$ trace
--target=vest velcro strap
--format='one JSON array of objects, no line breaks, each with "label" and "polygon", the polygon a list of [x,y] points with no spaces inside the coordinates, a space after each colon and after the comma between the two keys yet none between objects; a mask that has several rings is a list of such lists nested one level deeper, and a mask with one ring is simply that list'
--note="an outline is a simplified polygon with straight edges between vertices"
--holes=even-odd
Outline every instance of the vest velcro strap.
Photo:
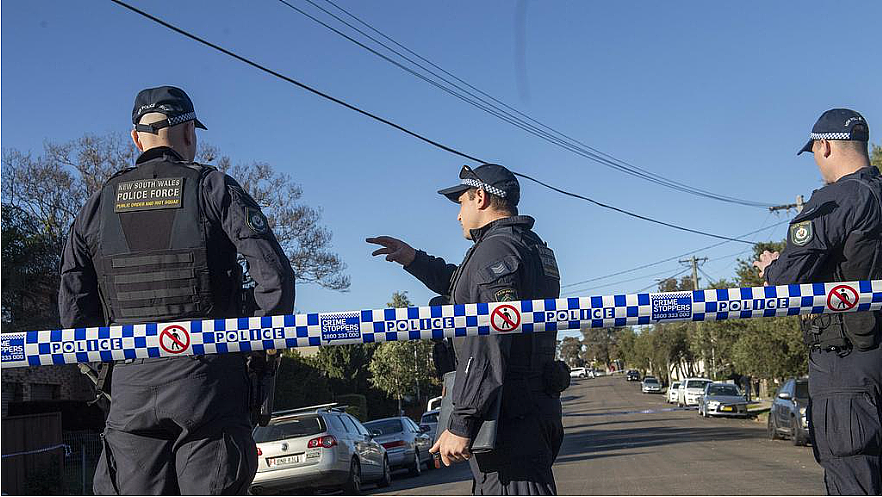
[{"label": "vest velcro strap", "polygon": [[169,254],[129,257],[112,258],[112,267],[116,268],[131,267],[164,264],[189,263],[193,263],[193,253],[187,253]]},{"label": "vest velcro strap", "polygon": [[117,284],[126,284],[176,280],[195,278],[195,271],[192,269],[181,269],[179,270],[158,271],[147,273],[127,274],[113,275],[113,281]]},{"label": "vest velcro strap", "polygon": [[116,311],[117,315],[124,318],[136,318],[148,316],[155,316],[160,317],[176,315],[174,316],[186,315],[198,311],[198,307],[194,304],[180,304],[164,306],[164,313],[160,312],[154,307],[123,308]]},{"label": "vest velcro strap", "polygon": [[117,292],[117,299],[121,301],[139,300],[172,297],[196,295],[196,289],[191,286],[187,287],[170,288],[147,290],[123,292]]}]

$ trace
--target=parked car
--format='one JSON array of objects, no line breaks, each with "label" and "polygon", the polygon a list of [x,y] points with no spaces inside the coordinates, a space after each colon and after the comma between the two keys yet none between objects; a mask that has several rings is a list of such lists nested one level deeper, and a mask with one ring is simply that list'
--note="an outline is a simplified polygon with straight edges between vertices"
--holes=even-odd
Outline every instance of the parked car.
[{"label": "parked car", "polygon": [[372,438],[368,430],[355,418],[343,411],[344,407],[337,404],[326,404],[275,413],[267,425],[254,428],[253,435],[257,444],[258,462],[257,472],[249,490],[253,494],[281,492],[291,488],[304,489],[342,489],[344,494],[359,494],[363,482],[376,482],[381,488],[391,484],[391,471],[386,449]]},{"label": "parked car", "polygon": [[439,409],[441,404],[442,398],[442,396],[437,396],[439,397],[434,397],[430,399],[427,403],[426,411],[430,411],[434,410]]},{"label": "parked car", "polygon": [[588,371],[583,367],[578,367],[570,370],[570,377],[573,378],[584,378],[588,377]]},{"label": "parked car", "polygon": [[640,381],[640,373],[636,370],[631,369],[633,370],[628,370],[626,374],[626,381]]},{"label": "parked car", "polygon": [[607,374],[604,370],[600,369],[596,369],[598,370],[595,370],[595,377],[599,377],[606,376]]},{"label": "parked car", "polygon": [[727,383],[709,383],[705,386],[705,390],[699,399],[698,413],[703,417],[716,416],[748,417],[746,396],[742,395],[740,390],[736,385]]},{"label": "parked car", "polygon": [[662,389],[660,382],[655,377],[651,376],[646,376],[641,384],[641,389],[642,393],[661,393]]},{"label": "parked car", "polygon": [[678,403],[678,397],[680,382],[678,381],[672,383],[668,389],[667,393],[666,398],[667,403]]},{"label": "parked car", "polygon": [[713,382],[712,380],[705,378],[687,378],[681,382],[678,391],[679,393],[677,402],[679,407],[698,405],[699,399],[703,393],[706,385]]},{"label": "parked car", "polygon": [[420,423],[420,427],[427,426],[429,429],[425,432],[433,442],[436,436],[436,431],[438,422],[438,418],[440,410],[438,409],[425,412],[421,417]]},{"label": "parked car", "polygon": [[794,445],[804,445],[810,442],[809,420],[806,412],[808,403],[808,379],[804,378],[799,379],[791,378],[778,390],[770,409],[768,423],[768,431],[770,439],[774,440],[787,436]]},{"label": "parked car", "polygon": [[373,420],[364,424],[376,442],[380,443],[387,451],[390,468],[395,469],[407,468],[413,477],[421,474],[422,467],[425,463],[427,469],[434,469],[433,457],[429,450],[433,444],[433,439],[428,436],[429,427],[422,428],[409,418],[402,416]]}]

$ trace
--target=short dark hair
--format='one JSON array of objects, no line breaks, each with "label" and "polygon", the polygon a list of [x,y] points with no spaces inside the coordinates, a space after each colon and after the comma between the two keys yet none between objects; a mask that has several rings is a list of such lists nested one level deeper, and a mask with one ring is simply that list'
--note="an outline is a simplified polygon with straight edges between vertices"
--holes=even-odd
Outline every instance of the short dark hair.
[{"label": "short dark hair", "polygon": [[[518,215],[518,210],[516,205],[512,205],[510,201],[504,198],[485,191],[485,193],[489,199],[490,205],[494,210],[514,216]],[[475,197],[477,188],[469,188],[467,192],[469,200],[473,200]]]}]

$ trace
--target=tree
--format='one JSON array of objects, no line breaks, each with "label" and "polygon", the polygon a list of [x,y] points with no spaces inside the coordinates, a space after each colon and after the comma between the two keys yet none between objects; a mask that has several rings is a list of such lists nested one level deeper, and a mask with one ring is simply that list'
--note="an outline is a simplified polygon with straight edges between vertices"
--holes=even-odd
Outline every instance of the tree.
[{"label": "tree", "polygon": [[584,360],[581,358],[582,344],[581,340],[575,337],[564,337],[560,344],[560,359],[567,363],[571,368],[576,367],[580,367],[584,364]]},{"label": "tree", "polygon": [[[45,142],[41,156],[13,149],[4,150],[2,184],[3,211],[14,207],[14,218],[20,227],[27,226],[27,231],[10,232],[11,241],[17,234],[26,233],[30,238],[29,244],[39,238],[50,260],[41,263],[55,268],[57,272],[64,243],[73,220],[90,195],[98,190],[113,173],[133,165],[137,153],[129,138],[120,132],[100,136],[88,134],[66,143]],[[232,174],[261,206],[282,247],[289,258],[299,282],[312,282],[331,289],[344,290],[349,287],[349,277],[344,274],[345,266],[339,256],[331,251],[331,232],[320,225],[320,210],[301,204],[302,189],[287,174],[277,173],[269,164],[258,162],[233,164],[229,156],[222,156],[216,147],[209,145],[202,147],[198,160],[205,163],[216,161],[219,168]],[[57,280],[42,279],[46,285],[26,289],[30,281],[14,278],[6,281],[4,272],[3,294],[8,295],[42,292],[39,298],[47,302],[55,298]],[[44,328],[57,326],[56,306],[50,303],[32,317]],[[4,296],[3,318],[13,315],[6,307],[11,300]]]},{"label": "tree", "polygon": [[[432,342],[424,340],[405,340],[384,342],[379,345],[374,353],[369,366],[372,375],[370,382],[377,388],[383,391],[388,395],[394,395],[398,402],[398,411],[402,413],[402,399],[404,395],[413,392],[418,401],[421,396],[421,392],[428,392],[430,388],[437,387],[438,380],[429,373],[433,368],[431,358]],[[405,292],[395,292],[387,306],[394,308],[412,307],[411,303]]]},{"label": "tree", "polygon": [[282,361],[278,370],[274,410],[283,410],[330,402],[332,397],[329,389],[327,377],[306,358],[302,357],[297,350],[283,351]]},{"label": "tree", "polygon": [[882,146],[872,144],[872,148],[870,154],[871,164],[877,167],[882,172]]},{"label": "tree", "polygon": [[607,368],[611,363],[612,359],[617,359],[618,353],[616,342],[618,338],[618,334],[623,328],[588,328],[582,330],[584,349],[584,360],[587,362],[597,361]]},{"label": "tree", "polygon": [[59,251],[58,240],[47,235],[34,217],[23,210],[12,205],[2,208],[2,321],[4,331],[17,331],[56,328],[59,321],[57,299],[59,277],[57,264]]}]

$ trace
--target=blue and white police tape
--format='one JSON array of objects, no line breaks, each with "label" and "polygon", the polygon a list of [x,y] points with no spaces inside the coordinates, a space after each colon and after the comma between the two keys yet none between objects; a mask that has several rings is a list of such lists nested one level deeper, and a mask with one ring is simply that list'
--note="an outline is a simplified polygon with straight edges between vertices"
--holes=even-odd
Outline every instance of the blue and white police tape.
[{"label": "blue and white police tape", "polygon": [[38,366],[160,357],[215,354],[289,348],[469,336],[573,330],[677,321],[707,321],[810,314],[873,311],[882,309],[882,280],[837,283],[816,283],[761,287],[701,290],[689,292],[647,293],[489,303],[467,304],[241,318],[218,319],[52,330],[2,334],[2,367]]}]

